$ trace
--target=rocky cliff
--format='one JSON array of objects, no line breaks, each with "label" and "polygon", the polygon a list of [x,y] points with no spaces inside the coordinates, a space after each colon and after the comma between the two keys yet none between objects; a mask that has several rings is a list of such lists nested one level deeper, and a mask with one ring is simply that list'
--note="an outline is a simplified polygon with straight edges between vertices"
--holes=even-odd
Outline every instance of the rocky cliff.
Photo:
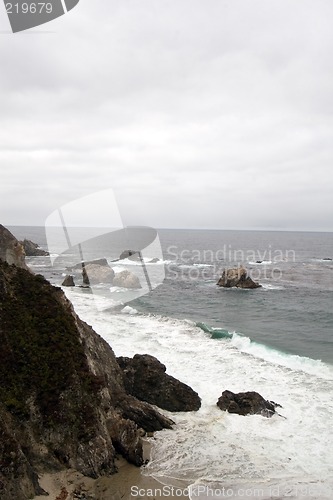
[{"label": "rocky cliff", "polygon": [[[7,251],[1,253],[0,269],[0,498],[8,500],[23,500],[41,492],[38,483],[38,473],[72,467],[92,478],[116,472],[115,457],[117,452],[136,465],[142,465],[142,431],[153,431],[171,427],[173,422],[147,403],[138,400],[126,392],[123,381],[123,375],[110,346],[77,316],[60,288],[52,287],[41,275],[34,275],[26,270],[20,248],[4,230],[1,236],[6,238]],[[4,262],[3,256],[11,263],[19,263],[19,267]]]},{"label": "rocky cliff", "polygon": [[25,252],[22,244],[11,234],[9,230],[0,224],[0,259],[14,265],[27,269],[25,262]]}]

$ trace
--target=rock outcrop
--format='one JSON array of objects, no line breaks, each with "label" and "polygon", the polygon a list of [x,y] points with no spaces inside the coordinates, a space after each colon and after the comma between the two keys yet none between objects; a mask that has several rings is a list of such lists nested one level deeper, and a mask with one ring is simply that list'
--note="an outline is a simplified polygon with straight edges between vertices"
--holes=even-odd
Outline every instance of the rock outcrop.
[{"label": "rock outcrop", "polygon": [[85,270],[90,284],[103,283],[111,285],[113,281],[115,274],[112,268],[109,266],[90,263],[91,264],[85,264]]},{"label": "rock outcrop", "polygon": [[[88,261],[84,262],[85,267],[86,266],[90,264],[98,266],[103,266],[110,267],[108,262],[106,258],[99,258],[101,259],[97,259],[90,261]],[[82,263],[81,262],[69,267],[68,266],[66,270],[70,272],[73,271],[77,270],[81,271],[82,267]]]},{"label": "rock outcrop", "polygon": [[137,289],[142,288],[140,282],[139,278],[133,273],[127,270],[124,270],[120,272],[115,274],[115,276],[113,280],[113,286],[115,286],[132,289]]},{"label": "rock outcrop", "polygon": [[8,229],[1,225],[0,226],[0,259],[1,259],[9,264],[13,264],[21,268],[28,269],[25,260],[25,254],[23,246],[12,234]]},{"label": "rock outcrop", "polygon": [[258,283],[253,281],[251,277],[247,275],[247,270],[243,267],[239,267],[237,268],[233,268],[224,270],[222,276],[217,283],[218,286],[228,288],[232,287],[241,288],[254,289],[262,286]]},{"label": "rock outcrop", "polygon": [[123,357],[116,358],[123,371],[125,388],[132,395],[141,400],[157,406],[163,409],[174,412],[181,411],[195,411],[199,409],[201,405],[201,401],[198,395],[193,389],[166,373],[166,367],[159,360],[152,356],[147,354],[136,354],[133,358]]},{"label": "rock outcrop", "polygon": [[62,286],[69,287],[74,287],[75,285],[74,279],[72,275],[66,275],[65,279],[63,281]]},{"label": "rock outcrop", "polygon": [[[117,452],[136,465],[141,465],[143,461],[141,436],[143,431],[153,431],[171,427],[173,422],[164,416],[148,403],[140,401],[125,390],[123,373],[110,346],[76,315],[71,305],[60,288],[53,287],[42,277],[0,260],[0,497],[9,500],[23,500],[41,492],[38,482],[38,473],[72,467],[85,475],[95,477],[116,472],[115,457]],[[2,234],[7,238],[6,249],[10,248],[10,259],[20,263],[21,249],[3,229]]]},{"label": "rock outcrop", "polygon": [[39,247],[39,245],[27,239],[23,239],[25,240],[19,242],[23,245],[23,246],[25,253],[26,256],[48,256],[49,252],[44,250]]},{"label": "rock outcrop", "polygon": [[138,251],[130,250],[125,250],[120,254],[119,259],[120,260],[127,259],[135,261],[140,261],[140,255]]},{"label": "rock outcrop", "polygon": [[259,414],[265,417],[269,417],[273,416],[277,407],[282,407],[278,404],[264,399],[259,393],[255,392],[234,393],[226,389],[218,400],[217,405],[221,410],[227,411],[230,413],[236,413],[240,415],[250,415]]}]

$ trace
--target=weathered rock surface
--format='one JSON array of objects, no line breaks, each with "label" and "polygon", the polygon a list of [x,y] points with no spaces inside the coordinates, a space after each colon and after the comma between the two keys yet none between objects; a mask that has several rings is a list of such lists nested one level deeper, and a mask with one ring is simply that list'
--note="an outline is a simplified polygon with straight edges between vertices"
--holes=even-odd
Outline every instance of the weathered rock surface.
[{"label": "weathered rock surface", "polygon": [[247,270],[243,267],[239,267],[237,268],[233,268],[224,270],[222,276],[217,283],[218,286],[228,288],[232,287],[241,288],[247,288],[252,289],[262,287],[259,283],[253,281],[251,277],[247,275]]},{"label": "weathered rock surface", "polygon": [[114,278],[115,274],[112,268],[107,265],[99,265],[91,263],[85,265],[85,270],[90,284],[103,283],[109,284],[111,285]]},{"label": "weathered rock surface", "polygon": [[133,289],[142,288],[140,282],[139,278],[133,273],[127,270],[125,270],[115,274],[115,276],[113,280],[113,286],[115,286]]},{"label": "weathered rock surface", "polygon": [[63,281],[62,286],[70,287],[74,287],[75,285],[74,279],[73,276],[69,275],[66,275],[65,279]]},{"label": "weathered rock surface", "polygon": [[137,398],[166,410],[175,412],[180,411],[195,411],[199,409],[201,405],[201,401],[197,393],[187,385],[179,381],[166,373],[166,367],[159,360],[152,356],[147,354],[136,354],[133,358],[123,357],[116,358],[123,371],[125,388],[131,394]]},{"label": "weathered rock surface", "polygon": [[255,392],[234,393],[226,389],[218,400],[217,405],[221,410],[227,411],[230,413],[236,413],[240,415],[248,415],[259,414],[265,417],[271,417],[275,412],[276,407],[282,407],[278,404],[264,399],[259,393]]},{"label": "weathered rock surface", "polygon": [[[0,259],[0,493],[0,497],[9,500],[22,500],[40,493],[37,474],[72,467],[91,478],[116,472],[115,455],[117,451],[137,465],[143,464],[141,431],[152,431],[171,427],[173,423],[150,405],[137,399],[126,391],[123,380],[123,373],[110,346],[85,323],[76,314],[60,288],[52,287],[41,275],[34,275],[16,266],[10,266]],[[9,248],[17,249],[9,237]]]},{"label": "weathered rock surface", "polygon": [[25,262],[25,254],[23,246],[12,234],[8,229],[1,225],[0,226],[0,259],[1,259],[11,265],[12,264],[25,269],[29,269],[28,268]]},{"label": "weathered rock surface", "polygon": [[39,247],[39,245],[27,239],[23,239],[25,240],[19,242],[23,245],[23,246],[25,253],[26,256],[48,256],[49,252],[44,250]]}]

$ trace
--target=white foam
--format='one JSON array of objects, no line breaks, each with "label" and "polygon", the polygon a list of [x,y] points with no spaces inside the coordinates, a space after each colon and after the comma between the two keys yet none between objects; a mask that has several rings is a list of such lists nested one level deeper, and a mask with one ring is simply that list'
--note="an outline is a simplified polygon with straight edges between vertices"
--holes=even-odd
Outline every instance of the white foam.
[{"label": "white foam", "polygon": [[[320,482],[326,487],[333,476],[333,403],[332,399],[333,375],[328,365],[305,358],[285,355],[251,342],[249,338],[234,334],[233,340],[213,340],[191,322],[152,316],[125,314],[114,315],[92,309],[91,295],[76,296],[75,308],[82,318],[90,323],[110,344],[117,355],[132,356],[136,353],[150,353],[167,366],[167,372],[191,386],[202,397],[202,408],[197,412],[169,414],[176,424],[173,430],[165,430],[154,435],[151,461],[143,470],[143,474],[152,475],[166,484],[172,481],[219,483],[222,478],[225,485],[262,483],[269,478],[282,484],[288,484],[288,480]],[[286,419],[276,416],[270,419],[259,416],[244,417],[223,412],[217,408],[216,401],[225,388],[234,392],[253,390],[284,406],[279,411]]]}]

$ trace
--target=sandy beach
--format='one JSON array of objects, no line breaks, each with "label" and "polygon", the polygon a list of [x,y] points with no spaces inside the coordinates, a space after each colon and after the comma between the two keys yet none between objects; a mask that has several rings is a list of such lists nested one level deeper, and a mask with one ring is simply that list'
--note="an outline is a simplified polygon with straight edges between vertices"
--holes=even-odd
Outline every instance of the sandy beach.
[{"label": "sandy beach", "polygon": [[[176,498],[180,500],[185,500],[189,498],[186,494],[186,485],[179,486],[163,485],[152,477],[143,475],[140,468],[130,464],[120,456],[116,462],[118,472],[111,476],[99,478],[95,480],[84,476],[75,470],[71,469],[64,470],[56,473],[41,475],[39,483],[50,496],[35,496],[34,500],[69,500],[79,499],[86,500],[156,500],[166,498]],[[148,456],[150,451],[148,442],[145,446],[145,455]]]}]

